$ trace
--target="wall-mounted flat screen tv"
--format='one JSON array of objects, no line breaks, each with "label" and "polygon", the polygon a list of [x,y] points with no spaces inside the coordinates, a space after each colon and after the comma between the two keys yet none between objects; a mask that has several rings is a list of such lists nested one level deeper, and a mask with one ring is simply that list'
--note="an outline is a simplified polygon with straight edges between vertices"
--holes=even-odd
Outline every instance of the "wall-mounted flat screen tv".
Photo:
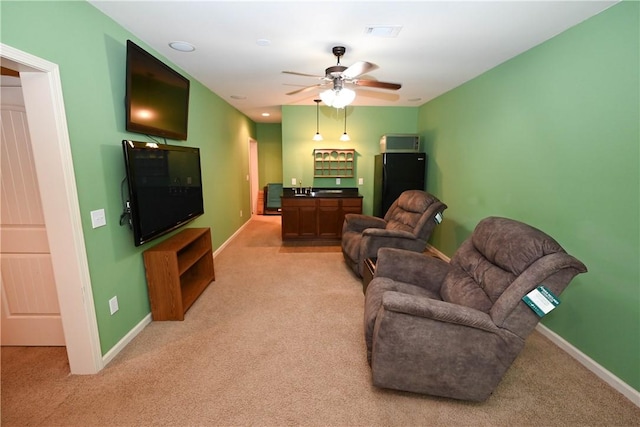
[{"label": "wall-mounted flat screen tv", "polygon": [[133,230],[134,244],[138,246],[176,229],[204,213],[203,194],[201,175],[200,154],[198,148],[124,140],[123,147],[128,187],[130,224]]},{"label": "wall-mounted flat screen tv", "polygon": [[179,140],[187,140],[188,112],[190,81],[131,41],[127,40],[126,79],[126,96],[125,100],[126,116],[126,130],[133,132]]}]

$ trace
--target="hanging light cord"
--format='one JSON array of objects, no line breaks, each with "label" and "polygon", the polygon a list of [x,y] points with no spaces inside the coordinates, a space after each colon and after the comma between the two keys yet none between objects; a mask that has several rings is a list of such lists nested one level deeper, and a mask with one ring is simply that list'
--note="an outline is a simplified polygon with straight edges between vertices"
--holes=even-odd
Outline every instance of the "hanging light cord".
[{"label": "hanging light cord", "polygon": [[319,104],[321,101],[321,99],[314,99],[314,102],[316,102],[316,122],[317,124],[316,133],[313,138],[314,141],[319,141],[324,140],[319,132]]}]

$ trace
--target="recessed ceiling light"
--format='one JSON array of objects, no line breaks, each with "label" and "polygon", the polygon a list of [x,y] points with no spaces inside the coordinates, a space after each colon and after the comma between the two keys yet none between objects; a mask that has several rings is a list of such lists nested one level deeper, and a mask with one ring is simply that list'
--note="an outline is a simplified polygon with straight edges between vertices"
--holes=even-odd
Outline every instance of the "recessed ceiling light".
[{"label": "recessed ceiling light", "polygon": [[193,52],[196,48],[191,44],[187,42],[181,41],[174,41],[169,43],[169,46],[175,50],[177,50],[183,52]]},{"label": "recessed ceiling light", "polygon": [[266,113],[267,112],[260,114],[264,117],[269,117],[270,115],[270,113]]},{"label": "recessed ceiling light", "polygon": [[246,96],[242,95],[231,95],[230,97],[233,99],[239,100],[243,100],[246,99]]},{"label": "recessed ceiling light", "polygon": [[369,36],[382,37],[397,37],[399,33],[403,26],[394,25],[390,25],[386,26],[382,25],[377,25],[375,26],[371,26],[365,27],[365,35]]},{"label": "recessed ceiling light", "polygon": [[271,43],[271,41],[267,39],[261,38],[263,39],[260,39],[256,40],[256,44],[260,46],[269,46]]}]

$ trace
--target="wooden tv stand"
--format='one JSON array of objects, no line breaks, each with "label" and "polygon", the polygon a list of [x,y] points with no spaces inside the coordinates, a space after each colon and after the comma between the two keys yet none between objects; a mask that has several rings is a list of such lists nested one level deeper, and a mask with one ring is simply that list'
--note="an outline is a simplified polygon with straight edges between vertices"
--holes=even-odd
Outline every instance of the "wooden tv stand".
[{"label": "wooden tv stand", "polygon": [[159,244],[147,250],[143,254],[148,288],[153,320],[184,320],[184,314],[211,282],[215,280],[210,228],[190,228],[184,230]]}]

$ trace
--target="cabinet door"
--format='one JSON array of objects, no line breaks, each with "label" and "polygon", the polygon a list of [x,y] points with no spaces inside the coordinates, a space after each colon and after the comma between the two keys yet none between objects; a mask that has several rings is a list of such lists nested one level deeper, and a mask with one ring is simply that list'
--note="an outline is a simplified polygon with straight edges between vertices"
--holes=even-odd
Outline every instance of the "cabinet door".
[{"label": "cabinet door", "polygon": [[343,216],[340,209],[340,199],[318,199],[318,236],[321,238],[337,238],[341,236],[341,231]]},{"label": "cabinet door", "polygon": [[282,224],[281,228],[282,234],[282,239],[285,240],[288,238],[293,238],[298,237],[299,233],[298,227],[299,219],[299,208],[295,206],[288,206],[283,204],[281,208],[281,220]]},{"label": "cabinet door", "polygon": [[283,199],[281,208],[282,230],[282,240],[302,238],[304,237],[308,238],[316,235],[316,201],[312,199]]},{"label": "cabinet door", "polygon": [[317,236],[317,211],[315,206],[304,206],[299,208],[299,237],[307,237],[311,238]]}]

